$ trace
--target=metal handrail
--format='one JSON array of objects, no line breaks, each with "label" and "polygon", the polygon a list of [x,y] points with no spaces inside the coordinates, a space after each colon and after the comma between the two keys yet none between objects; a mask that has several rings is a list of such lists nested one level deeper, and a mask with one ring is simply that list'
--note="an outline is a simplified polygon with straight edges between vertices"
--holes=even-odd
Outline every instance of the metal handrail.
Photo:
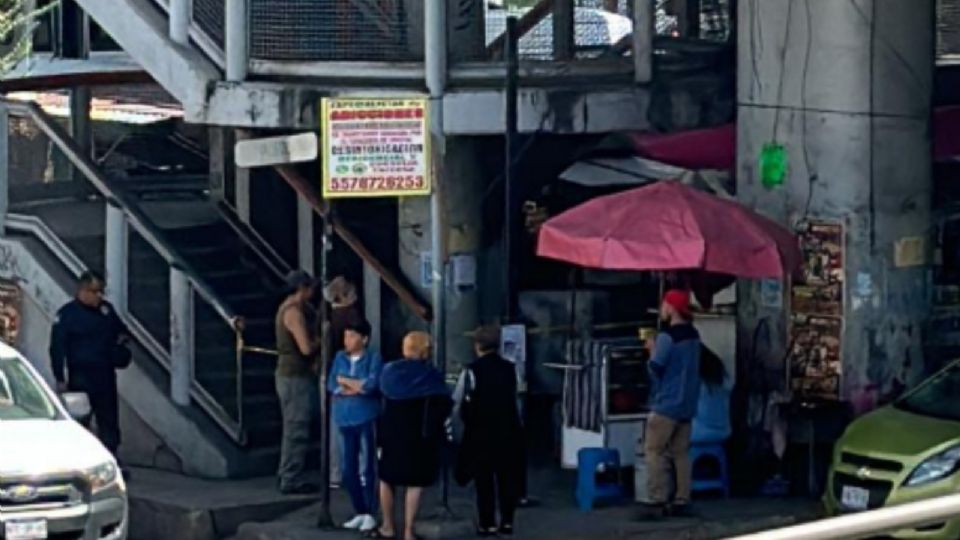
[{"label": "metal handrail", "polygon": [[[212,289],[186,261],[181,258],[136,202],[115,186],[113,181],[104,175],[87,155],[81,151],[65,129],[42,110],[37,104],[10,100],[0,98],[0,103],[9,114],[30,118],[37,126],[108,202],[122,209],[127,221],[165,261],[169,266],[183,272],[192,288],[203,301],[207,302],[234,332],[239,332],[236,322],[242,318],[221,300]],[[191,382],[191,394],[205,411],[235,442],[245,444],[245,434],[242,418],[242,392],[243,368],[242,363],[237,363],[238,392],[237,396],[238,420],[234,421],[226,411],[194,378]],[[85,269],[85,265],[39,220],[15,216],[11,226],[34,230],[42,241],[52,240],[47,245],[53,250],[60,250],[58,256],[71,271],[76,270],[78,264]],[[164,350],[163,347],[148,347],[161,364],[170,369],[170,358],[156,355],[157,350]],[[156,341],[151,337],[141,343],[152,344]],[[67,259],[60,256],[67,253],[71,254]],[[134,329],[142,329],[141,325],[135,324]]]},{"label": "metal handrail", "polygon": [[76,144],[67,132],[36,104],[5,99],[0,99],[0,103],[12,113],[21,116],[29,116],[52,142],[61,150],[73,166],[77,168],[107,201],[115,203],[122,210],[131,226],[139,234],[158,252],[168,265],[184,272],[196,292],[228,323],[232,325],[239,315],[226,305],[200,276],[191,265],[180,257],[158,229],[140,208],[138,204],[115,186],[113,181],[106,177],[93,162]]},{"label": "metal handrail", "polygon": [[[76,254],[38,217],[8,212],[4,226],[10,230],[32,235],[45,244],[51,252],[66,268],[74,278],[78,278],[88,268]],[[234,440],[241,444],[245,442],[245,433],[240,422],[234,421],[220,404],[195,380],[191,384],[191,396],[219,427]],[[118,315],[133,335],[149,354],[169,373],[171,367],[170,354],[142,324],[135,316],[126,312],[119,312]]]},{"label": "metal handrail", "polygon": [[216,205],[219,214],[233,231],[239,236],[244,243],[276,277],[283,279],[292,269],[285,259],[252,227],[239,219],[235,207],[226,201],[220,201]]},{"label": "metal handrail", "polygon": [[[205,56],[217,66],[222,71],[225,67],[225,56],[223,48],[215,39],[207,34],[195,21],[191,20],[188,31],[190,39],[194,41]],[[169,0],[154,0],[155,4],[160,8],[164,16],[169,18],[170,7]]]},{"label": "metal handrail", "polygon": [[779,529],[736,537],[730,540],[852,540],[900,530],[922,527],[941,523],[960,516],[960,495],[950,495],[942,497],[832,518]]},{"label": "metal handrail", "polygon": [[35,216],[13,213],[8,213],[5,222],[5,228],[23,233],[31,234],[45,244],[76,278],[87,268],[80,258],[69,249],[66,245],[42,220]]}]

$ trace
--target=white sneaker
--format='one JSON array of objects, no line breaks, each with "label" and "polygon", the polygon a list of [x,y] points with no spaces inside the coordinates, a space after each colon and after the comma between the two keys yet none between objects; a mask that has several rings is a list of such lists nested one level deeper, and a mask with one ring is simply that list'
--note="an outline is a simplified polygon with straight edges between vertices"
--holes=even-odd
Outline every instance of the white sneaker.
[{"label": "white sneaker", "polygon": [[364,518],[368,516],[357,515],[343,525],[343,528],[351,530],[355,530],[360,529],[363,524],[365,523]]},{"label": "white sneaker", "polygon": [[360,531],[365,533],[373,530],[377,527],[377,523],[373,516],[369,515],[362,516],[362,522],[359,528]]}]

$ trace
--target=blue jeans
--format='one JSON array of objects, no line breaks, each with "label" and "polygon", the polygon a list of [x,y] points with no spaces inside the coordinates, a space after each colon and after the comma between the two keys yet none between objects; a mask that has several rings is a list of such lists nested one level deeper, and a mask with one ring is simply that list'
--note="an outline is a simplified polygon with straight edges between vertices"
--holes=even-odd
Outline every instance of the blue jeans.
[{"label": "blue jeans", "polygon": [[375,422],[371,421],[357,426],[340,426],[341,444],[341,454],[342,482],[350,497],[355,511],[359,515],[374,514],[376,507],[375,449]]}]

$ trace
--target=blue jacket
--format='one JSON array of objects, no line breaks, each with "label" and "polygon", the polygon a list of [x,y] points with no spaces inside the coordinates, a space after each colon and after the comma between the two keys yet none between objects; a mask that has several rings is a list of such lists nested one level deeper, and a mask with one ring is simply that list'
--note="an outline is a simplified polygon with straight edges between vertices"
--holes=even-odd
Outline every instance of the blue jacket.
[{"label": "blue jacket", "polygon": [[[358,426],[374,420],[379,416],[381,408],[380,379],[383,363],[381,356],[377,352],[367,351],[356,361],[351,361],[347,354],[342,351],[335,356],[329,373],[328,388],[333,395],[333,419],[336,425],[343,427]],[[336,379],[341,376],[363,381],[362,393],[358,395],[347,396],[342,394],[342,390]]]},{"label": "blue jacket", "polygon": [[700,347],[700,338],[696,329],[690,324],[683,324],[669,327],[657,337],[653,356],[649,363],[651,382],[651,408],[653,412],[679,422],[688,422],[696,416],[700,385],[699,367]]}]

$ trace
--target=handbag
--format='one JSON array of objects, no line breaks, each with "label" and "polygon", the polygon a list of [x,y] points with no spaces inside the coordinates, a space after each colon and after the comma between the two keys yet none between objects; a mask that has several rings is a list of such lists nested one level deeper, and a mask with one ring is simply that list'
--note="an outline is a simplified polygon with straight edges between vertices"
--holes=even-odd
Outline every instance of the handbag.
[{"label": "handbag", "polygon": [[128,368],[132,362],[132,352],[127,345],[120,343],[116,343],[111,352],[111,361],[114,368],[120,370]]}]

